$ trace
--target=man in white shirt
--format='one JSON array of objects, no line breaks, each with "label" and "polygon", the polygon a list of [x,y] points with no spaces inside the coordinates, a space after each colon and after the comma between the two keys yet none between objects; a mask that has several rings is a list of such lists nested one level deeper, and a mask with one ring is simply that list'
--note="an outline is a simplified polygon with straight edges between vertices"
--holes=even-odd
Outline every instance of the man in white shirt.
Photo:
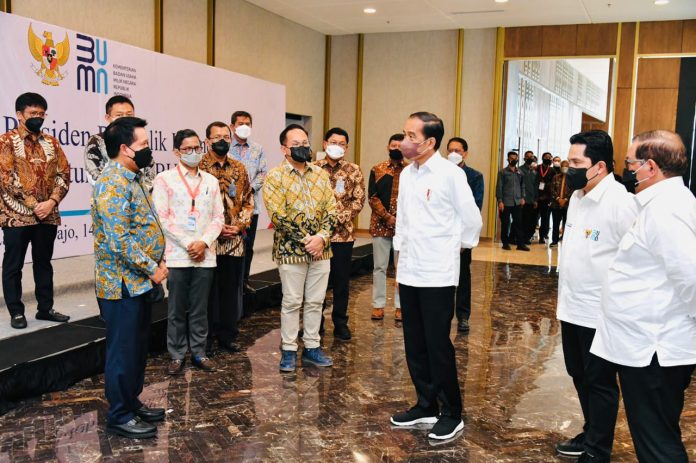
[{"label": "man in white shirt", "polygon": [[224,210],[217,179],[198,168],[203,154],[200,138],[193,130],[185,129],[177,132],[173,138],[174,154],[181,162],[174,167],[157,175],[154,182],[152,197],[166,239],[165,258],[169,271],[168,287],[169,291],[168,301],[167,347],[172,359],[168,371],[172,375],[180,374],[183,370],[187,348],[191,349],[192,363],[199,368],[209,372],[215,369],[213,362],[205,354],[208,331],[207,304],[216,265],[216,252],[215,243],[224,225]]},{"label": "man in white shirt", "polygon": [[682,441],[679,422],[684,400],[684,394],[696,365],[696,199],[683,182],[682,176],[688,165],[685,147],[679,136],[671,132],[659,130],[641,134],[635,137],[626,157],[626,168],[634,179],[640,211],[633,225],[620,242],[619,250],[608,271],[601,298],[601,311],[591,352],[617,365],[627,419],[639,462],[688,463],[688,457]]},{"label": "man in white shirt", "polygon": [[602,284],[608,268],[617,251],[620,240],[632,224],[638,212],[634,197],[615,181],[612,174],[613,147],[611,137],[604,131],[597,130],[575,134],[570,138],[569,167],[566,178],[567,187],[575,191],[570,199],[563,244],[560,251],[557,317],[561,322],[563,350],[567,372],[572,377],[582,409],[584,421],[583,432],[574,438],[556,445],[556,450],[564,456],[581,456],[581,461],[610,462],[619,395],[615,369],[612,364],[590,353],[599,315]]},{"label": "man in white shirt", "polygon": [[443,121],[432,113],[416,112],[406,120],[401,148],[404,157],[413,162],[400,174],[394,249],[399,252],[397,276],[401,301],[406,359],[418,399],[417,404],[408,411],[391,416],[392,425],[409,426],[420,423],[435,424],[427,437],[442,440],[452,438],[463,428],[461,395],[458,381],[454,347],[449,337],[452,319],[454,314],[455,289],[458,284],[460,249],[477,246],[482,223],[482,219],[463,171],[442,157],[438,150],[444,134]]}]

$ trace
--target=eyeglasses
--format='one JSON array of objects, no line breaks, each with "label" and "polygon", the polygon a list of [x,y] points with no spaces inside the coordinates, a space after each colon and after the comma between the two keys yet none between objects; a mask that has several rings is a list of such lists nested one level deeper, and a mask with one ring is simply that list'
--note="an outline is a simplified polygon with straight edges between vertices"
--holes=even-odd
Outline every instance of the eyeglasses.
[{"label": "eyeglasses", "polygon": [[641,164],[639,165],[641,166],[647,162],[647,160],[641,159],[637,159],[633,160],[629,159],[625,159],[624,162],[625,167],[628,168],[633,164],[637,163]]},{"label": "eyeglasses", "polygon": [[289,146],[288,145],[284,145],[288,148],[294,148],[303,147],[310,148],[311,146],[308,140],[306,142],[299,144],[301,143],[294,143]]},{"label": "eyeglasses", "polygon": [[219,136],[212,137],[211,136],[210,141],[214,143],[222,139],[223,139],[226,141],[231,142],[231,136],[229,135],[221,135],[223,136],[217,135]]},{"label": "eyeglasses", "polygon": [[197,147],[196,147],[179,148],[178,151],[183,154],[190,154],[194,151],[197,155],[203,152],[203,148],[199,146]]}]

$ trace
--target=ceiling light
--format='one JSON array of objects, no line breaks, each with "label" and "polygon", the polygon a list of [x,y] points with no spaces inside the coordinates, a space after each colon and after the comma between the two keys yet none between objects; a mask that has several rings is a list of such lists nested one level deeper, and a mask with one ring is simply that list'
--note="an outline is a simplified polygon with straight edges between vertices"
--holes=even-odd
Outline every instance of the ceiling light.
[{"label": "ceiling light", "polygon": [[496,3],[506,3],[509,1],[507,0],[495,0]]},{"label": "ceiling light", "polygon": [[669,0],[655,0],[654,3],[656,5],[660,6],[665,5],[669,3]]},{"label": "ceiling light", "polygon": [[369,7],[362,10],[367,14],[374,14],[378,11],[375,8]]}]

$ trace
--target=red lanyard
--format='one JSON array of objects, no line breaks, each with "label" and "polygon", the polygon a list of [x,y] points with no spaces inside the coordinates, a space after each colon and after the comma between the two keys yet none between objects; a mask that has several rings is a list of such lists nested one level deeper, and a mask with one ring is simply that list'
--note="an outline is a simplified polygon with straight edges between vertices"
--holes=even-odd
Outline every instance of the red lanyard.
[{"label": "red lanyard", "polygon": [[191,212],[195,212],[195,200],[199,193],[200,188],[202,181],[202,176],[197,185],[195,190],[192,190],[181,171],[179,165],[177,165],[177,170],[181,179],[185,186],[192,200],[191,205]]},{"label": "red lanyard", "polygon": [[540,166],[540,172],[543,180],[543,178],[545,178],[551,168],[551,166],[547,167],[546,172],[543,171],[543,166]]}]

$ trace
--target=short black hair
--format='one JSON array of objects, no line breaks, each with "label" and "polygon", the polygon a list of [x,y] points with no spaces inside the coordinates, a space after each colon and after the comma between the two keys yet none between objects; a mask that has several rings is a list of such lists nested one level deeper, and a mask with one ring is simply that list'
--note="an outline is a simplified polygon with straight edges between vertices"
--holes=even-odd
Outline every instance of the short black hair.
[{"label": "short black hair", "polygon": [[345,137],[346,141],[346,143],[349,143],[349,137],[347,132],[343,129],[338,127],[336,127],[329,129],[325,134],[323,140],[326,141],[334,134]]},{"label": "short black hair", "polygon": [[309,135],[307,131],[302,125],[296,124],[292,124],[288,125],[280,134],[279,138],[281,146],[282,145],[284,145],[287,140],[287,135],[289,131],[297,129],[302,130],[308,137]]},{"label": "short black hair", "polygon": [[553,157],[552,153],[548,152],[544,152],[542,155],[542,159],[546,156],[548,155],[549,156],[553,159]]},{"label": "short black hair", "polygon": [[405,136],[401,133],[396,133],[392,135],[391,135],[389,139],[388,144],[389,144],[393,141],[403,141],[404,137]]},{"label": "short black hair", "polygon": [[109,114],[112,108],[116,104],[129,104],[134,109],[134,105],[131,100],[127,97],[123,95],[115,95],[109,99],[106,103],[105,108],[106,114]]},{"label": "short black hair", "polygon": [[194,130],[190,129],[183,129],[176,132],[173,139],[173,143],[174,149],[179,149],[184,139],[192,137],[197,137],[200,143],[200,138]]},{"label": "short black hair", "polygon": [[590,159],[593,166],[601,161],[605,162],[606,168],[609,173],[613,172],[613,144],[610,136],[605,131],[599,130],[590,131],[578,133],[570,137],[569,141],[571,145],[577,144],[585,146],[584,156]]},{"label": "short black hair", "polygon": [[250,122],[253,123],[253,121],[252,117],[250,113],[245,111],[235,111],[231,116],[231,124],[235,124],[237,119],[241,117],[245,117],[249,118]]},{"label": "short black hair", "polygon": [[45,112],[47,109],[47,102],[44,97],[37,93],[28,92],[22,94],[16,99],[15,106],[15,112],[22,112],[28,107],[41,107]]},{"label": "short black hair", "polygon": [[507,154],[507,158],[508,158],[512,155],[517,156],[519,159],[519,155],[518,152],[514,151],[509,151]]},{"label": "short black hair", "polygon": [[468,144],[466,140],[460,137],[452,137],[447,143],[447,148],[451,142],[457,142],[461,144],[465,152],[468,151]]},{"label": "short black hair", "polygon": [[209,139],[210,137],[211,131],[213,127],[227,128],[231,133],[231,131],[228,125],[223,122],[219,121],[216,121],[211,123],[206,127],[206,138]]},{"label": "short black hair", "polygon": [[528,150],[524,152],[524,156],[527,156],[525,155],[530,154],[534,155],[534,152],[532,150]]},{"label": "short black hair", "polygon": [[147,124],[146,120],[135,117],[121,117],[109,124],[106,128],[103,134],[108,157],[112,159],[117,157],[120,150],[120,145],[125,145],[129,146],[135,141],[135,137],[134,133],[136,128],[144,128]]},{"label": "short black hair", "polygon": [[436,142],[434,148],[436,151],[440,147],[444,134],[444,123],[439,117],[432,113],[428,112],[417,112],[411,114],[408,118],[418,118],[424,123],[423,128],[423,133],[426,138],[435,138]]}]

